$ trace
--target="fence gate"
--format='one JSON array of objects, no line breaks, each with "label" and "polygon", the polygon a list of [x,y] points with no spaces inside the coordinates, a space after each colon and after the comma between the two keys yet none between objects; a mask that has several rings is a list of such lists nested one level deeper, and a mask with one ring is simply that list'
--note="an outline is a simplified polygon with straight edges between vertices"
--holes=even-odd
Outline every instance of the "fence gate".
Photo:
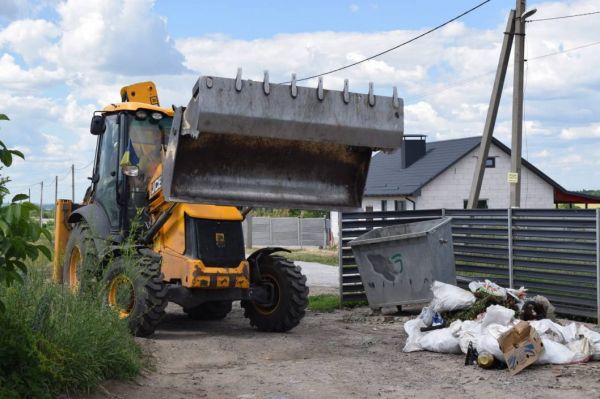
[{"label": "fence gate", "polygon": [[598,317],[600,306],[600,210],[550,209],[505,209],[449,210],[439,209],[419,211],[343,213],[340,218],[340,295],[343,302],[366,299],[363,286],[348,242],[373,229],[401,223],[425,220],[445,216],[452,216],[452,228],[457,275],[475,279],[490,279],[501,285],[516,287],[525,286],[531,295],[541,294],[547,297],[560,313],[575,316]]},{"label": "fence gate", "polygon": [[[327,219],[321,218],[272,217],[252,217],[251,221],[252,231],[252,246],[282,246],[301,247],[312,246],[323,247],[327,246],[328,232]],[[244,221],[243,231],[246,236],[248,236],[247,226],[247,221]]]}]

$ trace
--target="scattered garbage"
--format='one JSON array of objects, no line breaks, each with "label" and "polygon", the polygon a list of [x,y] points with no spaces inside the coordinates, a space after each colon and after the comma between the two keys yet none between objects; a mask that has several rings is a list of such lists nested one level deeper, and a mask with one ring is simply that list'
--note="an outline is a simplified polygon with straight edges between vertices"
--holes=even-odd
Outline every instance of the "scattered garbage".
[{"label": "scattered garbage", "polygon": [[465,353],[465,365],[477,365],[484,368],[507,368],[514,375],[532,364],[564,364],[583,363],[593,360],[600,360],[600,333],[574,322],[564,326],[554,321],[554,308],[548,299],[542,296],[527,297],[527,290],[523,287],[516,289],[506,289],[488,280],[481,282],[470,282],[468,291],[450,284],[434,281],[431,287],[433,298],[429,306],[423,308],[418,317],[405,323],[404,328],[408,336],[403,352],[411,352],[424,350],[442,353]]}]

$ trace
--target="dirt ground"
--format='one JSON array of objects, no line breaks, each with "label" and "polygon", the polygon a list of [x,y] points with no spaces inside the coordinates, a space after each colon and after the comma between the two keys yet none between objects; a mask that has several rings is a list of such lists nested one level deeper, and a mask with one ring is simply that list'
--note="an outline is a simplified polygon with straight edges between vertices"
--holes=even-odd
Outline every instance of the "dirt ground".
[{"label": "dirt ground", "polygon": [[[406,338],[402,322],[414,316],[409,314],[398,316],[370,316],[367,308],[324,314],[309,312],[299,326],[286,334],[270,334],[257,332],[248,325],[238,304],[225,320],[217,322],[201,322],[189,320],[176,305],[169,305],[167,318],[152,339],[139,340],[156,358],[156,369],[132,382],[106,382],[99,393],[77,399],[103,399],[108,398],[141,399],[238,398],[242,399],[325,398],[503,398],[600,398],[600,362],[581,365],[532,367],[513,377],[505,370],[486,370],[464,365],[464,356],[423,352],[403,353],[402,348]],[[331,289],[312,289],[314,294]]]}]

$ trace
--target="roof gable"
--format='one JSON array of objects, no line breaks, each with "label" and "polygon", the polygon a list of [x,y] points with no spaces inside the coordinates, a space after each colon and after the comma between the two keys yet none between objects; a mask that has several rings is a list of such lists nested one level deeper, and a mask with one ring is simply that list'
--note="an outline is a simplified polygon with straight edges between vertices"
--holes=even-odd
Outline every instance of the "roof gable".
[{"label": "roof gable", "polygon": [[[372,158],[365,188],[365,196],[400,196],[417,195],[420,189],[456,163],[480,145],[482,136],[475,136],[466,138],[439,141],[426,143],[426,152],[424,156],[407,168],[401,169],[402,162],[400,149],[388,154],[380,152]],[[555,181],[524,159],[522,164],[552,186],[562,191],[567,191]],[[496,138],[492,137],[492,144],[510,156],[510,149]]]}]

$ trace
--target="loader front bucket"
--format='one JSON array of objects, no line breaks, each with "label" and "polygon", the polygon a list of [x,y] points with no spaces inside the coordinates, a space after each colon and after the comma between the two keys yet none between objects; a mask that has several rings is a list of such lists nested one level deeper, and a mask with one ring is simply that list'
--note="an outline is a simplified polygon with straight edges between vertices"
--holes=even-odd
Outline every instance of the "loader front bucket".
[{"label": "loader front bucket", "polygon": [[401,145],[403,129],[403,104],[394,91],[394,97],[374,96],[371,88],[369,94],[350,93],[345,85],[344,91],[323,90],[321,79],[317,89],[290,85],[275,85],[264,82],[242,81],[238,74],[238,79],[201,77],[194,87],[193,97],[186,108],[176,109],[163,170],[163,191],[167,200],[177,202],[206,203],[263,207],[348,210],[360,207],[372,151],[376,149],[393,150]]}]

